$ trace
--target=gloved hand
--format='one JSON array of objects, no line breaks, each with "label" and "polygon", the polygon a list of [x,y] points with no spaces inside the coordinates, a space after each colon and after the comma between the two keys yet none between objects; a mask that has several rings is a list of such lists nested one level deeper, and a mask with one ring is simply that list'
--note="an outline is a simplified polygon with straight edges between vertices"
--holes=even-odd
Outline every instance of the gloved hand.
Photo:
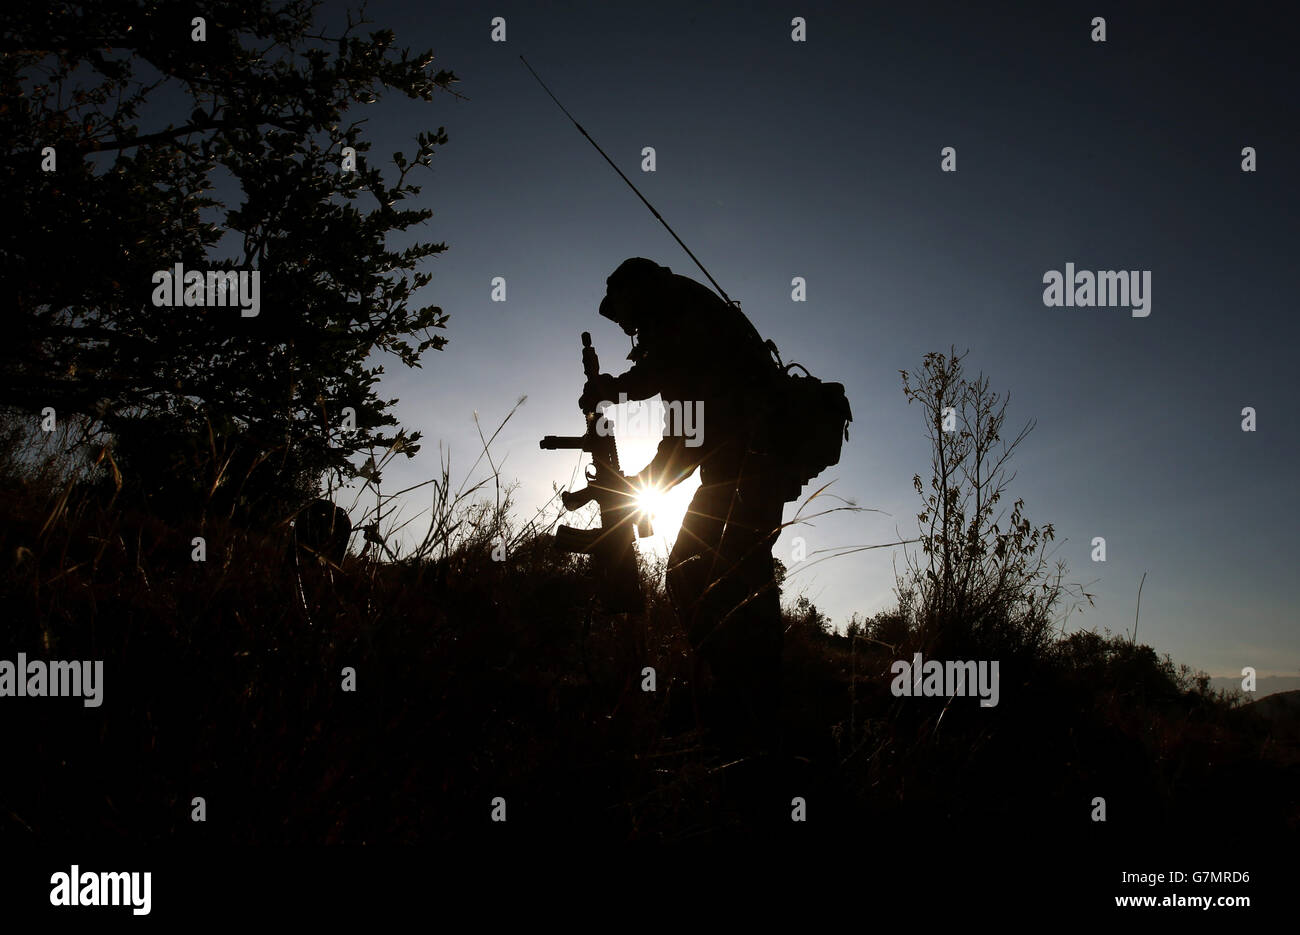
[{"label": "gloved hand", "polygon": [[617,378],[609,374],[600,374],[596,377],[587,381],[578,402],[580,408],[585,412],[594,411],[597,404],[604,401],[614,402],[617,388]]}]

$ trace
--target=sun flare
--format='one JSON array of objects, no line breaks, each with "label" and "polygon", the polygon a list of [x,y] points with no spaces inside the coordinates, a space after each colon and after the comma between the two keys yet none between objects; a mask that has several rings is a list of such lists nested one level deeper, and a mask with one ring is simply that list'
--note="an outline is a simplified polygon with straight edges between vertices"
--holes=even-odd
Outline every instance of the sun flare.
[{"label": "sun flare", "polygon": [[[638,540],[643,553],[666,556],[677,538],[691,498],[699,485],[698,475],[693,475],[673,488],[665,490],[656,486],[640,488],[634,492],[636,507],[647,512],[653,524],[654,535]],[[629,420],[629,404],[620,404],[605,411],[614,423],[617,449],[623,469],[630,474],[637,473],[654,458],[662,433],[662,405],[656,400],[646,404],[649,411],[638,420]]]},{"label": "sun flare", "polygon": [[636,494],[635,501],[638,509],[648,514],[652,519],[656,518],[662,508],[665,497],[665,491],[653,486],[641,488]]},{"label": "sun flare", "polygon": [[697,478],[692,478],[678,486],[668,490],[657,488],[644,488],[635,494],[636,507],[648,515],[653,525],[654,535],[639,540],[643,550],[666,556],[677,537],[692,495],[699,484]]}]

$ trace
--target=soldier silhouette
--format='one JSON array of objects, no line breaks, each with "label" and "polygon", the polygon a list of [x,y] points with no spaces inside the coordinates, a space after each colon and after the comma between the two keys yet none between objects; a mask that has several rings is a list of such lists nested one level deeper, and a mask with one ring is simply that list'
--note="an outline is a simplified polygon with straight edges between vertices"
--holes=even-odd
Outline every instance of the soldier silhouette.
[{"label": "soldier silhouette", "polygon": [[581,403],[618,399],[645,400],[659,394],[671,414],[674,403],[695,408],[695,429],[688,440],[680,425],[668,424],[653,461],[629,481],[668,490],[700,469],[701,485],[693,497],[668,560],[667,583],[669,597],[700,662],[710,670],[713,688],[700,700],[705,720],[725,746],[755,751],[773,748],[779,707],[783,625],[771,551],[780,529],[790,478],[774,448],[767,414],[777,369],[760,335],[737,307],[728,304],[703,285],[642,257],[625,260],[607,280],[607,293],[598,311],[636,339],[630,369],[620,376],[600,375],[586,384]]}]

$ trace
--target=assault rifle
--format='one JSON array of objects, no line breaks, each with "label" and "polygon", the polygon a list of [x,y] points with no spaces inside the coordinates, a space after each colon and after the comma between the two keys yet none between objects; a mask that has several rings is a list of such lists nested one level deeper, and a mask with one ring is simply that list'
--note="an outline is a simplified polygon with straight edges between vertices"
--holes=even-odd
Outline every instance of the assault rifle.
[{"label": "assault rifle", "polygon": [[[587,486],[576,492],[562,492],[561,499],[566,511],[577,510],[594,500],[600,507],[600,528],[580,529],[560,524],[555,535],[555,545],[566,552],[591,555],[598,596],[605,610],[611,613],[638,612],[645,606],[634,546],[634,527],[641,538],[653,535],[651,520],[635,504],[635,492],[621,470],[611,423],[592,402],[591,408],[583,410],[587,431],[581,436],[546,436],[540,442],[540,448],[547,450],[579,449],[592,454],[592,463],[586,471]],[[585,377],[589,382],[599,375],[599,361],[589,333],[582,332],[582,358]]]}]

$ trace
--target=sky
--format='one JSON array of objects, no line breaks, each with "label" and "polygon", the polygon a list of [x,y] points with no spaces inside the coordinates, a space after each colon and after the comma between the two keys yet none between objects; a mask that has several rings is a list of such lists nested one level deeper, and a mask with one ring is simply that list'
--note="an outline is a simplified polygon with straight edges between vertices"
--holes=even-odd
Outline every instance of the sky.
[{"label": "sky", "polygon": [[[1076,4],[1033,4],[1005,14],[959,4],[831,5],[799,3],[369,3],[367,17],[460,78],[461,101],[441,94],[431,103],[391,99],[364,109],[373,157],[412,147],[418,131],[447,128],[418,202],[435,214],[416,234],[450,248],[427,265],[435,279],[416,297],[449,311],[448,346],[411,371],[390,363],[380,389],[405,427],[425,433],[424,451],[384,474],[390,491],[436,476],[441,442],[461,479],[480,450],[474,412],[490,432],[523,395],[528,398],[492,446],[526,516],[572,479],[576,453],[538,450],[540,436],[581,432],[579,333],[590,330],[606,371],[622,372],[628,338],[596,313],[607,275],[626,257],[644,256],[703,282],[703,274],[545,94],[518,59],[523,53],[569,110],[641,190],[784,357],[845,386],[855,415],[841,461],[818,479],[863,508],[786,529],[774,551],[791,568],[785,599],[804,593],[837,624],[892,607],[901,547],[860,552],[802,568],[791,559],[794,535],[815,551],[914,537],[919,503],[911,482],[930,462],[921,411],[904,400],[899,371],[918,368],[926,351],[967,350],[966,367],[1009,395],[1008,426],[1037,423],[1017,454],[1012,492],[1035,524],[1052,523],[1072,580],[1088,586],[1097,604],[1068,618],[1065,630],[1131,631],[1143,574],[1138,640],[1217,677],[1252,666],[1275,687],[1300,687],[1292,534],[1297,513],[1293,271],[1299,208],[1291,40],[1267,15],[1234,8],[1212,17],[1144,4],[1141,12]],[[1135,318],[1127,307],[1047,307],[1043,275],[1070,263],[1078,269],[1150,271],[1150,314]],[[638,471],[652,454],[654,437],[621,439],[624,470]],[[687,482],[665,506],[661,527],[671,528],[696,482]],[[492,17],[505,17],[506,42],[491,41]],[[956,149],[956,172],[941,172],[942,148]],[[1258,171],[1242,172],[1244,146],[1255,147]],[[1092,41],[1095,15],[1106,15],[1106,42]],[[491,301],[493,277],[506,279],[506,302]],[[793,277],[805,278],[807,301],[791,301]],[[1256,409],[1257,431],[1242,431],[1242,408]],[[793,17],[805,18],[806,42],[791,40]],[[640,171],[645,146],[655,147],[655,172]],[[1096,536],[1106,538],[1106,562],[1091,560]],[[428,506],[422,492],[409,500],[407,518]]]}]

